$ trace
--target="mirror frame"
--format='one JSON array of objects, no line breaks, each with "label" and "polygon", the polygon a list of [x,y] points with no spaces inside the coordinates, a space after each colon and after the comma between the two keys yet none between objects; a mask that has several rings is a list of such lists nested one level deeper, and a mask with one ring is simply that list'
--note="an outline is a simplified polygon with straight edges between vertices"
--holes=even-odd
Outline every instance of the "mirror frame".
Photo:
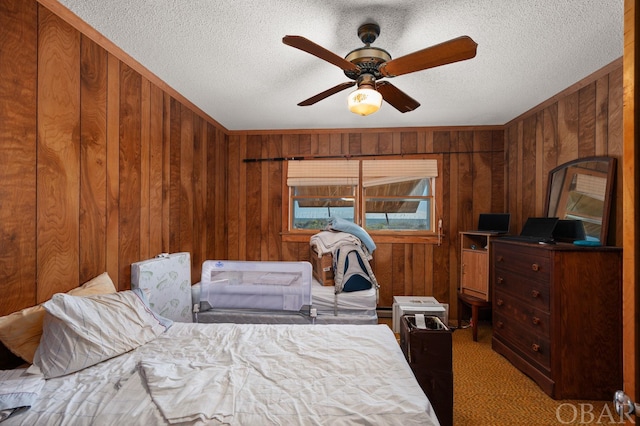
[{"label": "mirror frame", "polygon": [[[567,196],[563,192],[565,188],[566,171],[572,168],[579,168],[581,163],[592,163],[597,162],[604,163],[601,172],[607,174],[607,180],[605,190],[605,197],[603,203],[603,209],[601,219],[600,244],[607,245],[607,241],[611,206],[613,193],[616,165],[616,158],[605,156],[594,156],[581,158],[567,162],[556,167],[549,172],[547,186],[547,191],[544,210],[545,217],[560,217],[557,213],[559,201]],[[563,175],[557,174],[562,179],[556,183],[553,178],[557,173],[564,171]],[[553,212],[548,211],[555,205],[555,208]]]}]

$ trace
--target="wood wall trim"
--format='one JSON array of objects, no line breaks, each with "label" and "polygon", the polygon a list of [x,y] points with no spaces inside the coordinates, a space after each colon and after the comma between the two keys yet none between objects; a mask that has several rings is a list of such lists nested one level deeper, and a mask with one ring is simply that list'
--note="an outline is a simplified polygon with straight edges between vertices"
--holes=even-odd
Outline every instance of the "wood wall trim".
[{"label": "wood wall trim", "polygon": [[352,133],[365,134],[391,132],[397,133],[406,132],[424,132],[447,131],[489,131],[496,130],[500,131],[504,129],[504,125],[499,125],[460,126],[443,126],[421,127],[402,127],[380,128],[356,128],[312,129],[275,129],[253,130],[228,130],[226,134],[236,136],[261,135],[308,135],[345,134]]},{"label": "wood wall trim", "polygon": [[210,123],[222,129],[226,133],[230,132],[226,128],[157,76],[125,52],[111,41],[56,0],[35,0],[40,4],[48,9],[67,23],[102,47],[115,57],[127,65],[132,69],[170,95],[181,103],[200,115]]},{"label": "wood wall trim", "polygon": [[636,128],[639,122],[639,113],[636,107],[639,95],[635,88],[639,73],[638,62],[640,58],[638,46],[635,42],[640,27],[636,24],[640,13],[640,0],[624,0],[624,60],[623,64],[624,82],[623,133],[623,218],[623,316],[622,320],[623,336],[623,379],[625,392],[638,402],[640,398],[640,389],[638,389],[639,373],[639,346],[638,329],[639,324],[638,305],[638,284],[640,280],[640,270],[638,249],[640,244],[640,227],[637,222],[638,206],[640,199],[640,175],[639,168],[640,152],[638,148],[638,135]]}]

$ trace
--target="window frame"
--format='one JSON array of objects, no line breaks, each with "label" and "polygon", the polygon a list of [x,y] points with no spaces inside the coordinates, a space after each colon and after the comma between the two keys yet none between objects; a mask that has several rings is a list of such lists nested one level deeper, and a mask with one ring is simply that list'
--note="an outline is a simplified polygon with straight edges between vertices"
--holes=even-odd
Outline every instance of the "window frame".
[{"label": "window frame", "polygon": [[[437,161],[437,176],[432,178],[434,181],[432,185],[434,192],[434,229],[430,231],[410,230],[377,230],[367,231],[378,243],[390,243],[402,241],[404,243],[423,243],[440,244],[442,240],[442,228],[438,226],[443,214],[443,192],[444,188],[443,181],[443,154],[414,154],[412,155],[403,155],[401,159],[432,159]],[[282,184],[282,237],[284,242],[307,242],[310,236],[318,232],[318,229],[290,229],[292,210],[290,190],[287,184],[288,170],[288,162],[284,162]],[[362,183],[359,182],[357,188],[357,202],[355,208],[355,213],[358,225],[362,225],[363,216],[362,207],[364,200]],[[362,174],[362,161],[371,159],[371,156],[336,157],[335,160],[344,159],[357,160]],[[375,160],[399,160],[398,156],[381,156],[377,155]],[[302,161],[318,161],[310,159]]]}]

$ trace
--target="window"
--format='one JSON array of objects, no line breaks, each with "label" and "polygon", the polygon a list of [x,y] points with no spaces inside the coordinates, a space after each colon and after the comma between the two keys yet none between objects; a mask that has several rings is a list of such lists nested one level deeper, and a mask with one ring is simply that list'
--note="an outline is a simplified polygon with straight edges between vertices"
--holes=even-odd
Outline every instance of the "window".
[{"label": "window", "polygon": [[287,185],[289,192],[289,230],[323,229],[329,217],[337,216],[357,223],[370,232],[383,231],[404,231],[434,233],[436,218],[436,197],[435,184],[438,173],[438,163],[436,159],[430,159],[372,160],[305,160],[289,161],[287,171]]},{"label": "window", "polygon": [[351,160],[311,160],[307,161],[289,161],[287,184],[289,188],[291,212],[290,229],[322,229],[326,224],[328,218],[335,215],[355,222],[357,207],[356,203],[359,177],[359,162]]}]

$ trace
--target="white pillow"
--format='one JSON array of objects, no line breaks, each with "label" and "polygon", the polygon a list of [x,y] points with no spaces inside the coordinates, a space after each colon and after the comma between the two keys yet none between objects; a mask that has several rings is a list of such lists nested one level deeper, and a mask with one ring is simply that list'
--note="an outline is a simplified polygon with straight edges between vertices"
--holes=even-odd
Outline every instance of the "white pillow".
[{"label": "white pillow", "polygon": [[[0,317],[0,340],[9,350],[29,363],[33,362],[34,355],[39,344],[42,333],[45,311],[41,304],[33,307],[26,308],[6,316]],[[116,289],[108,273],[105,272],[85,283],[81,286],[68,291],[69,294],[80,296],[115,293]]]},{"label": "white pillow", "polygon": [[85,368],[134,349],[154,339],[171,326],[172,322],[152,312],[143,291],[136,289],[112,294],[82,297],[65,294],[56,294],[48,301],[43,304],[46,311],[42,337],[34,358],[34,363],[47,378],[62,376]]}]

